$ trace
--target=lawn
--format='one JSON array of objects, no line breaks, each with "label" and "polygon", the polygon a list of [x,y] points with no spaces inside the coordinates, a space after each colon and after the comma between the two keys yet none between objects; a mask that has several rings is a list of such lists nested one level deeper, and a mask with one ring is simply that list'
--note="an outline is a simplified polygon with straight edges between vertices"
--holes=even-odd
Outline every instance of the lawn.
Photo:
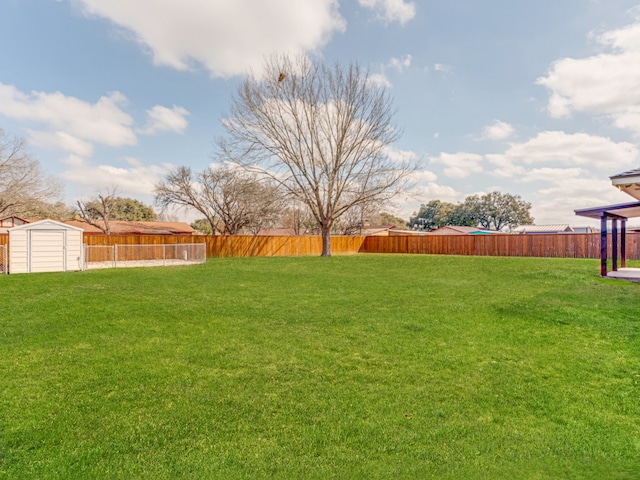
[{"label": "lawn", "polygon": [[640,478],[640,285],[599,278],[598,260],[383,255],[356,255],[322,258],[211,259],[203,266],[0,276],[1,307],[0,320],[0,478],[232,478],[338,478],[342,479],[407,478],[470,479]]}]

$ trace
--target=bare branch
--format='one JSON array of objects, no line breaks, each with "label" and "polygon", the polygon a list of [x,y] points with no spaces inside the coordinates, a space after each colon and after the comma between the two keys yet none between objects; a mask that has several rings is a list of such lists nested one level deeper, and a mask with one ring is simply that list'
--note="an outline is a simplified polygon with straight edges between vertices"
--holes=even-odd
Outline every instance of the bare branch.
[{"label": "bare branch", "polygon": [[223,165],[216,168],[209,168],[197,174],[195,180],[189,167],[180,167],[167,175],[166,179],[155,187],[156,203],[163,208],[175,205],[192,208],[203,214],[209,223],[213,232],[218,232],[224,235],[236,235],[244,228],[255,234],[262,228],[271,225],[284,206],[282,197],[276,185],[257,178],[257,175],[238,168],[234,165]]},{"label": "bare branch", "polygon": [[118,190],[115,186],[108,189],[106,193],[98,193],[97,199],[91,200],[80,200],[76,202],[79,213],[79,219],[82,221],[98,228],[105,234],[111,234],[111,229],[110,222],[113,218],[116,201],[118,197]]},{"label": "bare branch", "polygon": [[388,145],[398,139],[400,133],[393,121],[392,101],[387,92],[370,81],[369,74],[356,63],[328,65],[310,60],[305,56],[274,55],[267,60],[264,77],[248,76],[241,84],[231,102],[230,115],[222,122],[228,135],[217,142],[224,157],[276,183],[286,192],[306,205],[319,225],[323,236],[323,255],[330,255],[330,237],[332,226],[343,214],[361,205],[387,202],[403,190],[415,165],[411,158],[396,162],[388,156]]},{"label": "bare branch", "polygon": [[23,139],[5,134],[0,128],[0,216],[11,215],[23,215],[37,209],[45,203],[54,202],[60,197],[62,187],[60,183],[44,173],[38,161],[29,155],[26,143]]}]

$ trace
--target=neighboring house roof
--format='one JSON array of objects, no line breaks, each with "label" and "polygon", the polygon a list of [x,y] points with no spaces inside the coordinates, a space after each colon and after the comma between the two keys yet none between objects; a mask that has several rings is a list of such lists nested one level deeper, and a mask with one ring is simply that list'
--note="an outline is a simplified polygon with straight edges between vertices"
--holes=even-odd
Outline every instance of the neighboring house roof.
[{"label": "neighboring house roof", "polygon": [[523,234],[534,233],[570,233],[574,230],[567,224],[551,224],[549,225],[522,225],[514,229],[513,233]]},{"label": "neighboring house roof", "polygon": [[[160,234],[171,235],[193,235],[196,231],[185,222],[154,222],[120,221],[109,221],[111,234],[118,235],[156,235]],[[90,224],[76,220],[64,221],[64,223],[82,228],[85,234],[103,234],[102,230]]]},{"label": "neighboring house roof", "polygon": [[423,236],[427,233],[423,231],[410,230],[398,228],[392,228],[388,230],[388,235],[391,236]]},{"label": "neighboring house roof", "polygon": [[388,236],[391,230],[397,229],[397,225],[366,225],[361,229],[360,234],[363,236]]},{"label": "neighboring house roof", "polygon": [[495,230],[484,229],[476,227],[462,226],[445,226],[426,233],[430,235],[481,235],[503,233]]},{"label": "neighboring house roof", "polygon": [[594,227],[589,226],[585,226],[583,227],[572,227],[573,231],[573,233],[595,233],[599,232],[599,229]]},{"label": "neighboring house roof", "polygon": [[18,226],[31,223],[38,221],[37,219],[28,219],[16,216],[9,216],[0,219],[0,233],[4,234],[8,233],[8,229]]}]

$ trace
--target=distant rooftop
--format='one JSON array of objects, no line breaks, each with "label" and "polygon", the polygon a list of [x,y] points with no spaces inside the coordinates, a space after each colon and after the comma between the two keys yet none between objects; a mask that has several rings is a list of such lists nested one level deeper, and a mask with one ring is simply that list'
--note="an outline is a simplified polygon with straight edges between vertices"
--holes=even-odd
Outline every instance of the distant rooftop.
[{"label": "distant rooftop", "polygon": [[512,233],[547,233],[570,232],[574,232],[571,226],[567,224],[550,224],[548,225],[522,225],[514,229]]}]

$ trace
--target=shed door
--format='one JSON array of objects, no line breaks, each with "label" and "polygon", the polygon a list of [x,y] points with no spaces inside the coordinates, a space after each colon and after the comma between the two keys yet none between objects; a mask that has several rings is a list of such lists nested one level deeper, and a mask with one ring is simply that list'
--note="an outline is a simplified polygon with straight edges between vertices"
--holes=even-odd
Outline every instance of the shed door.
[{"label": "shed door", "polygon": [[34,273],[43,272],[50,272],[65,271],[65,232],[60,230],[32,230],[30,241],[30,272]]}]

